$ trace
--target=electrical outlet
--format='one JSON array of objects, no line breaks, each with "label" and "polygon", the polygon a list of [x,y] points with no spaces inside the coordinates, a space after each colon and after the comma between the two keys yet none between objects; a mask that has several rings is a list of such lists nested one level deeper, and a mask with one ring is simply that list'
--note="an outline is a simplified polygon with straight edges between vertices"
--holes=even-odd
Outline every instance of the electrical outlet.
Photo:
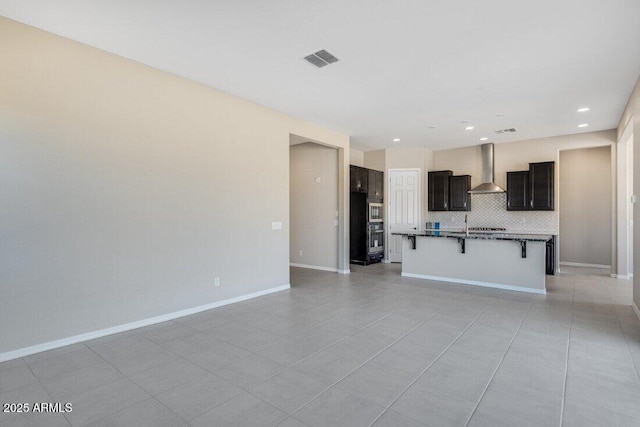
[{"label": "electrical outlet", "polygon": [[321,177],[316,177],[315,180],[316,183],[320,183],[321,181]]},{"label": "electrical outlet", "polygon": [[220,277],[215,277],[214,280],[214,285],[215,287],[219,287],[220,285]]},{"label": "electrical outlet", "polygon": [[299,253],[299,254],[302,258],[303,254],[303,250],[300,250]]}]

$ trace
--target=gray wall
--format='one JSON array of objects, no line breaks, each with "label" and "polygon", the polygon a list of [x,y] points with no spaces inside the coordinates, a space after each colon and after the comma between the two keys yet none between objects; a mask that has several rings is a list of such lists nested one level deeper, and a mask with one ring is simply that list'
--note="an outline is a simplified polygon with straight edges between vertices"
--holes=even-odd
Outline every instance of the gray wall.
[{"label": "gray wall", "polygon": [[336,149],[322,146],[314,143],[307,143],[291,146],[290,151],[290,263],[324,268],[337,269],[338,265],[338,228],[336,223],[338,206],[338,154]]},{"label": "gray wall", "polygon": [[561,151],[559,168],[560,176],[560,262],[566,262],[603,265],[611,265],[611,228],[612,214],[611,197],[612,191],[611,168],[611,147],[592,148]]},{"label": "gray wall", "polygon": [[[25,348],[288,285],[289,281],[289,137],[293,133],[340,148],[341,210],[347,202],[349,137],[288,116],[253,103],[125,59],[0,17],[0,39],[2,43],[0,92],[0,356]],[[341,251],[344,255],[348,218],[341,214]],[[272,222],[282,222],[282,230],[272,230]],[[221,287],[214,287],[214,277],[221,277]]]}]

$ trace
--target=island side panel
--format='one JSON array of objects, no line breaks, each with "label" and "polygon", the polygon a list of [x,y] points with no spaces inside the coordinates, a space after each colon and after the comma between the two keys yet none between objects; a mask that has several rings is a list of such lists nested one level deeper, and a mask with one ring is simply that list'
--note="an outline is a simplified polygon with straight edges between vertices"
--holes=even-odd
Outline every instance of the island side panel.
[{"label": "island side panel", "polygon": [[512,288],[523,291],[541,293],[545,293],[545,242],[527,242],[527,258],[521,258],[521,246],[519,241],[501,240],[466,239],[466,253],[461,253],[458,240],[454,238],[430,237],[417,236],[416,250],[412,250],[408,239],[403,238],[403,251],[402,274],[410,276],[428,278],[439,278],[476,285],[503,288]]}]

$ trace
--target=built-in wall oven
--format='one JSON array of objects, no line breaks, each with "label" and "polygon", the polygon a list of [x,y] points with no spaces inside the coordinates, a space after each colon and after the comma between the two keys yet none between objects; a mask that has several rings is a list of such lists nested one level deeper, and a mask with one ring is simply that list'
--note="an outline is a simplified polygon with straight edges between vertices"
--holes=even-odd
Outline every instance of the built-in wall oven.
[{"label": "built-in wall oven", "polygon": [[382,222],[378,223],[369,223],[367,233],[368,255],[368,259],[372,262],[378,262],[382,260],[384,256],[384,230],[383,223]]},{"label": "built-in wall oven", "polygon": [[368,203],[368,223],[379,223],[383,222],[383,203]]}]

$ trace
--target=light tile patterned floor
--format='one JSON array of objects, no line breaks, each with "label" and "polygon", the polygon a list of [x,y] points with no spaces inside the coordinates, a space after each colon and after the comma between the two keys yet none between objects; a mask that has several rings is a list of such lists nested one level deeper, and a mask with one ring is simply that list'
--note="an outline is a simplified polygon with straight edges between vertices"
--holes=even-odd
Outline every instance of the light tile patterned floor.
[{"label": "light tile patterned floor", "polygon": [[94,340],[0,364],[0,402],[72,402],[72,414],[0,414],[0,426],[231,426],[534,426],[640,426],[640,323],[631,309],[631,282],[608,278],[608,272],[565,267],[562,274],[548,278],[548,294],[544,296],[402,278],[399,265],[380,264],[366,267],[352,266],[351,276],[303,269],[292,269],[290,290],[125,333]]}]

